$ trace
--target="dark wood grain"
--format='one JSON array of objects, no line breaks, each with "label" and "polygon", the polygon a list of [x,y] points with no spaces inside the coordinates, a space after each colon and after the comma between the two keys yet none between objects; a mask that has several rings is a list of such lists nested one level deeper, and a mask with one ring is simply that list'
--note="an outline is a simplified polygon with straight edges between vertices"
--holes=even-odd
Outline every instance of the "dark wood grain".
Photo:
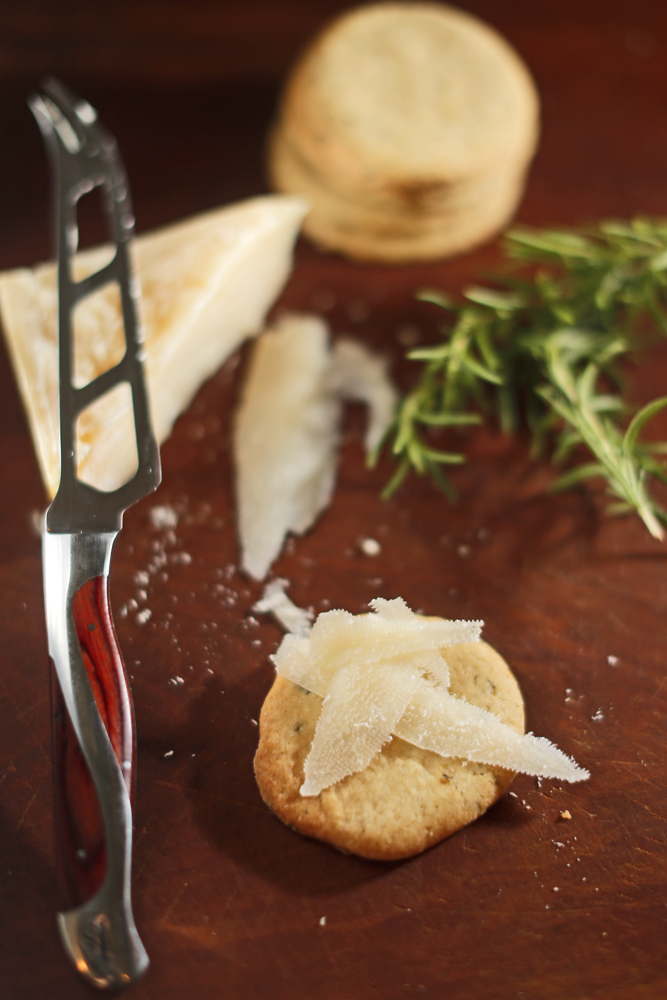
[{"label": "dark wood grain", "polygon": [[[128,512],[114,558],[110,595],[135,701],[138,742],[134,892],[135,916],[153,964],[131,994],[139,1000],[306,997],[310,1000],[519,1000],[654,1000],[667,994],[667,809],[665,623],[667,612],[667,551],[633,519],[606,520],[596,493],[548,494],[553,470],[531,460],[524,439],[507,439],[491,428],[468,433],[469,463],[453,474],[462,500],[451,508],[427,481],[414,478],[387,504],[377,498],[391,468],[364,469],[361,411],[349,411],[335,501],[311,533],[290,545],[275,566],[297,604],[361,611],[372,596],[400,596],[427,613],[485,619],[485,635],[511,663],[524,690],[530,729],[553,740],[592,771],[591,781],[576,787],[518,777],[510,794],[478,822],[415,860],[388,866],[343,856],[282,826],[263,806],[251,774],[259,709],[270,682],[279,628],[250,610],[261,588],[239,574],[229,445],[230,423],[246,353],[205,385],[163,449],[164,480],[158,492]],[[97,6],[72,3],[54,29],[51,4],[4,4],[2,17],[14,16],[13,63],[4,37],[0,175],[0,267],[31,263],[49,253],[46,170],[40,141],[23,100],[49,58],[70,84],[92,100],[119,139],[129,171],[140,230],[264,189],[262,149],[277,97],[277,76],[301,42],[297,5],[264,6],[256,22],[229,3],[194,31],[191,11],[213,10],[196,3],[153,5],[162,33],[133,29],[147,66],[134,73],[121,37],[122,18],[147,19],[146,4],[120,6],[121,21],[86,55]],[[543,100],[543,136],[519,217],[527,223],[572,223],[599,216],[667,212],[665,121],[667,6],[658,2],[488,2],[469,5],[509,35],[534,71]],[[0,997],[73,1000],[90,996],[63,956],[53,920],[59,901],[53,847],[48,682],[38,539],[30,524],[46,501],[4,347],[0,354],[0,452],[4,488],[0,496],[0,865],[5,921],[0,940]],[[402,357],[406,326],[426,342],[436,337],[437,316],[412,293],[426,283],[456,292],[499,259],[493,244],[458,260],[411,268],[360,267],[302,244],[280,307],[325,310],[335,333],[351,332],[387,352],[403,386],[415,376]],[[221,38],[233,49],[239,35],[226,33],[223,9],[237,26],[246,15],[250,71],[215,71],[211,53]],[[638,402],[663,392],[667,380],[667,348],[658,348],[646,366],[629,371],[631,393]],[[149,514],[156,504],[171,504],[180,514],[175,530],[154,530]],[[375,536],[383,547],[376,559],[361,554],[358,538]],[[333,8],[311,4],[308,31]],[[190,46],[186,72],[168,58]]]}]

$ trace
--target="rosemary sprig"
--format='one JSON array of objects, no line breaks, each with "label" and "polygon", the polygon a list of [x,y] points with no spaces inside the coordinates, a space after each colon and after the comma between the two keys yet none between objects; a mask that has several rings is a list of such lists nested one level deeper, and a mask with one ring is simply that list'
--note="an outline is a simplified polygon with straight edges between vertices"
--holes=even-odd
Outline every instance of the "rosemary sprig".
[{"label": "rosemary sprig", "polygon": [[649,495],[651,477],[667,482],[667,469],[659,457],[667,451],[667,444],[643,445],[638,437],[648,421],[667,404],[667,395],[648,404],[628,421],[628,407],[621,396],[622,378],[619,361],[652,342],[656,331],[667,335],[667,221],[635,219],[630,222],[607,221],[593,228],[576,232],[520,229],[508,232],[502,245],[507,257],[519,263],[514,274],[496,280],[497,288],[473,287],[464,290],[464,303],[456,304],[438,291],[423,291],[417,296],[448,311],[453,319],[441,329],[442,343],[411,351],[408,357],[424,364],[416,385],[401,401],[385,441],[399,464],[383,495],[391,495],[411,470],[432,476],[451,499],[455,494],[443,467],[466,460],[460,451],[441,450],[432,446],[432,429],[481,423],[486,418],[496,419],[505,432],[516,432],[523,422],[529,427],[535,456],[550,448],[554,462],[561,464],[588,450],[589,457],[570,467],[555,481],[554,488],[565,489],[591,477],[602,477],[613,500],[607,508],[611,514],[635,509],[654,537],[663,539],[667,512]]}]

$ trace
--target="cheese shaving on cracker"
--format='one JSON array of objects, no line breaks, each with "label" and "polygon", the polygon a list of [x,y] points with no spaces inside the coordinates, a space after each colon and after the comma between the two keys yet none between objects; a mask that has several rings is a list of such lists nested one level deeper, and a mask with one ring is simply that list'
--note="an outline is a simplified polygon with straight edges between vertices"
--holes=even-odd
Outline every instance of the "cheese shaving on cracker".
[{"label": "cheese shaving on cracker", "polygon": [[324,699],[313,742],[304,766],[305,778],[300,790],[301,796],[315,796],[348,775],[361,771],[394,735],[422,749],[534,775],[578,782],[590,775],[545,738],[519,734],[492,713],[450,693],[448,668],[441,652],[449,646],[478,642],[483,622],[449,621],[415,615],[400,597],[388,602],[379,598],[371,602],[373,614],[356,616],[338,609],[319,615],[309,636],[286,635],[273,659],[277,673]]}]

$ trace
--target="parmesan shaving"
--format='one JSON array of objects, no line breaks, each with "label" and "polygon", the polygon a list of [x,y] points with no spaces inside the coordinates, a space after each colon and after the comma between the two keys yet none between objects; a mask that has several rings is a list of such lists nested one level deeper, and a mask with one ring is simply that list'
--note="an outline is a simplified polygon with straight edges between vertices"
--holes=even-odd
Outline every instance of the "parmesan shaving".
[{"label": "parmesan shaving", "polygon": [[393,734],[417,746],[445,757],[456,757],[544,777],[579,782],[590,775],[545,738],[519,734],[491,713],[449,693],[449,671],[441,653],[445,647],[479,640],[482,623],[424,618],[413,613],[400,597],[390,602],[379,598],[371,602],[374,614],[357,616],[337,609],[318,616],[309,635],[287,634],[273,658],[277,673],[325,699],[309,755],[305,763],[305,780],[300,791],[303,796],[313,796],[346,776],[364,769]]},{"label": "parmesan shaving", "polygon": [[390,738],[417,689],[420,678],[418,671],[407,663],[387,664],[381,673],[369,671],[366,663],[345,665],[332,679],[317,724],[315,737],[304,767],[305,780],[300,790],[302,796],[317,795],[323,789],[352,773],[365,769]]},{"label": "parmesan shaving", "polygon": [[398,395],[388,376],[388,360],[373,353],[361,343],[348,338],[343,338],[337,341],[332,351],[329,379],[329,386],[345,400],[356,400],[367,404],[369,408],[368,424],[365,436],[365,447],[367,452],[372,452],[379,444],[392,420],[395,408],[398,401]]},{"label": "parmesan shaving", "polygon": [[508,769],[546,778],[555,778],[574,782],[588,778],[589,773],[547,740],[529,733],[521,735],[505,724],[495,715],[441,689],[427,689],[423,686],[414,695],[400,721],[394,730],[394,734],[423,749],[432,750],[443,756],[463,757],[471,761],[504,767]]},{"label": "parmesan shaving", "polygon": [[279,553],[287,532],[301,534],[308,530],[331,500],[335,479],[340,424],[344,399],[359,399],[368,403],[370,414],[365,447],[372,448],[381,440],[392,418],[397,395],[388,378],[385,361],[373,355],[367,348],[350,340],[342,340],[331,350],[329,346],[329,331],[323,320],[312,315],[285,315],[274,327],[266,331],[256,344],[236,419],[234,441],[239,536],[242,550],[241,567],[253,577],[262,580]]},{"label": "parmesan shaving", "polygon": [[310,633],[312,625],[312,614],[294,604],[286,595],[285,588],[288,584],[287,580],[278,578],[271,581],[266,585],[261,599],[253,606],[253,610],[259,613],[271,613],[285,630],[297,636],[306,636]]},{"label": "parmesan shaving", "polygon": [[254,352],[236,421],[234,443],[237,473],[237,505],[243,569],[256,579],[262,579],[279,553],[286,534],[291,531],[299,534],[306,531],[329,502],[333,490],[341,402],[325,388],[329,360],[328,337],[326,323],[315,317],[287,316],[274,328],[264,333]]}]

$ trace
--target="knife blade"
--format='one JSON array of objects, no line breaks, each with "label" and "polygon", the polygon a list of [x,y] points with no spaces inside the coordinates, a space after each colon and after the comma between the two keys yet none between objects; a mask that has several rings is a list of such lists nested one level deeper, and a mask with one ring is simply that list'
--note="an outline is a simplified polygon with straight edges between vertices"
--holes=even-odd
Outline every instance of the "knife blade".
[{"label": "knife blade", "polygon": [[[100,123],[95,109],[52,78],[28,101],[49,151],[55,188],[55,230],[58,267],[59,398],[61,475],[58,490],[46,514],[43,541],[44,598],[51,671],[53,721],[56,837],[58,865],[74,907],[57,915],[64,947],[80,973],[98,987],[118,987],[135,981],[148,967],[148,958],[135,926],[131,901],[132,804],[135,770],[135,731],[131,692],[110,613],[108,582],[112,551],[127,507],[157,487],[161,479],[159,451],[152,428],[143,368],[144,346],[138,315],[138,286],[133,276],[129,248],[134,226],[129,187],[116,140]],[[76,420],[85,409],[120,385],[129,386],[132,396],[138,464],[133,477],[113,491],[104,493],[78,478]],[[126,350],[121,360],[83,386],[75,386],[73,315],[77,303],[112,281],[117,284],[121,298]],[[115,253],[109,264],[78,282],[72,279],[72,262],[78,243],[77,203],[84,194],[100,187]]]}]

